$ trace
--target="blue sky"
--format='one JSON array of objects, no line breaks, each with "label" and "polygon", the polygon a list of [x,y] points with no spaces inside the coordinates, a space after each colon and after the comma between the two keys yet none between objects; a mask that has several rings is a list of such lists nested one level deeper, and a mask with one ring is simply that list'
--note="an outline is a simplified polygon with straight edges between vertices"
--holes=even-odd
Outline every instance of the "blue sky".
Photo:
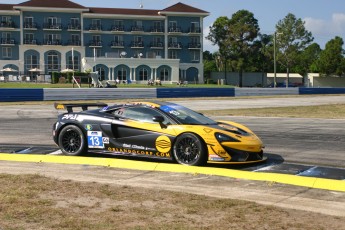
[{"label": "blue sky", "polygon": [[[259,23],[261,33],[272,34],[275,29],[275,25],[289,13],[291,13],[305,21],[305,25],[308,30],[312,32],[315,40],[323,50],[325,43],[336,36],[341,36],[345,42],[345,0],[129,0],[125,1],[115,0],[71,0],[74,2],[87,7],[133,8],[138,8],[142,4],[144,9],[163,9],[176,3],[181,2],[206,11],[210,12],[210,15],[204,19],[204,31],[205,37],[208,33],[208,28],[219,16],[226,16],[230,18],[232,14],[242,9],[252,12]],[[204,50],[208,50],[212,52],[216,51],[217,47],[212,46],[209,41],[204,41]],[[23,2],[26,0],[8,0],[6,1],[0,0],[0,3],[7,3],[14,4]]]}]

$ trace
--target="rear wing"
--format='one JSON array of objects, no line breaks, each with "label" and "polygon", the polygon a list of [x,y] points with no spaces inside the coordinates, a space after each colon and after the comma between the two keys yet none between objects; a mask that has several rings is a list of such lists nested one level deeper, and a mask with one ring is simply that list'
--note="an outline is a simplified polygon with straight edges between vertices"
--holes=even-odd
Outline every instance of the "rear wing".
[{"label": "rear wing", "polygon": [[70,103],[59,103],[55,102],[54,105],[55,109],[60,110],[67,110],[68,114],[69,113],[73,112],[73,108],[79,107],[77,108],[82,108],[83,111],[88,110],[89,107],[97,107],[102,108],[107,106],[107,104],[105,103]]}]

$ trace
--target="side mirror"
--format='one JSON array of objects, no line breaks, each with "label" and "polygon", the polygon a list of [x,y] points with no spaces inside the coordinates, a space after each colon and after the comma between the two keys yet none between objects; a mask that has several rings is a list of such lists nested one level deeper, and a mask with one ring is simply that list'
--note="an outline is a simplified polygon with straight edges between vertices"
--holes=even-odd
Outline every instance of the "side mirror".
[{"label": "side mirror", "polygon": [[168,128],[167,127],[167,125],[163,124],[164,120],[165,120],[163,116],[154,116],[152,119],[153,121],[159,123],[162,129]]},{"label": "side mirror", "polygon": [[154,116],[152,119],[154,122],[161,123],[164,121],[164,117],[162,116]]}]

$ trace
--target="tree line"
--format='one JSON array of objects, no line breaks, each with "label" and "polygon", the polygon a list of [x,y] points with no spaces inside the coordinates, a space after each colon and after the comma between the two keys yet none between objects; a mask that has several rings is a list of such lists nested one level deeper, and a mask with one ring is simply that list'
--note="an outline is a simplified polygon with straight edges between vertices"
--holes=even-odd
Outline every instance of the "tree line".
[{"label": "tree line", "polygon": [[343,46],[344,42],[342,38],[337,36],[326,43],[325,47],[322,51],[318,43],[313,42],[314,38],[311,32],[305,29],[305,22],[301,19],[290,13],[283,19],[277,22],[274,34],[262,34],[257,20],[252,13],[246,10],[240,10],[233,14],[231,18],[224,16],[218,17],[210,28],[210,31],[206,38],[219,47],[218,51],[214,53],[205,50],[203,54],[204,62],[204,72],[207,79],[212,71],[234,71],[239,72],[239,86],[242,87],[242,72],[286,72],[289,80],[289,72],[300,73],[303,77],[306,73],[315,72],[320,73],[321,76],[345,76],[345,60]]}]

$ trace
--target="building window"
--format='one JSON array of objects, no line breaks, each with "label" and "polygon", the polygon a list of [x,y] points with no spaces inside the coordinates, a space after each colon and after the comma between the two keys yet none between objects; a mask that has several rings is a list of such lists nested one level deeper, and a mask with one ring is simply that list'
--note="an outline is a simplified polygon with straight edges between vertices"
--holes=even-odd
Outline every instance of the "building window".
[{"label": "building window", "polygon": [[31,15],[30,17],[25,17],[24,20],[24,28],[36,28],[35,24],[34,23],[34,19]]},{"label": "building window", "polygon": [[2,54],[3,58],[12,58],[12,48],[10,47],[3,47],[2,50]]},{"label": "building window", "polygon": [[127,76],[127,72],[125,68],[120,68],[117,72],[117,79],[119,79],[121,81],[125,81],[127,77],[125,76]]},{"label": "building window", "polygon": [[39,67],[38,64],[38,59],[37,55],[27,55],[25,58],[25,70],[29,70],[34,68],[38,68]]},{"label": "building window", "polygon": [[171,59],[178,59],[177,52],[176,50],[169,50],[169,54],[168,58]]},{"label": "building window", "polygon": [[77,72],[79,69],[79,56],[74,56],[73,59],[74,60],[72,63],[72,56],[70,56],[69,55],[68,60],[67,68],[76,70]]},{"label": "building window", "polygon": [[124,31],[124,25],[123,20],[114,20],[114,25],[112,26],[112,30],[115,31]]},{"label": "building window", "polygon": [[200,60],[200,51],[194,50],[192,51],[191,52],[191,61],[194,62],[199,62]]},{"label": "building window", "polygon": [[154,21],[153,23],[153,27],[151,31],[152,32],[163,32],[163,28],[161,24],[161,21]]},{"label": "building window", "polygon": [[49,29],[59,29],[63,28],[61,26],[61,18],[53,17],[49,17],[45,18],[45,23],[44,28]]},{"label": "building window", "polygon": [[169,21],[169,32],[181,32],[181,29],[177,26],[177,22],[175,21]]},{"label": "building window", "polygon": [[71,18],[70,20],[70,24],[68,25],[68,29],[75,30],[80,30],[81,26],[80,28],[80,19],[78,18]]},{"label": "building window", "polygon": [[79,34],[71,34],[71,38],[70,45],[79,46],[81,45],[80,36]]},{"label": "building window", "polygon": [[92,23],[90,29],[91,30],[102,30],[101,25],[101,19],[92,19]]},{"label": "building window", "polygon": [[199,22],[192,22],[191,25],[190,29],[190,33],[200,33],[201,32],[200,29]]},{"label": "building window", "polygon": [[59,66],[60,66],[59,62],[59,58],[58,54],[54,51],[52,51],[47,54],[47,66],[48,64],[47,68],[48,72],[55,72],[59,71]]},{"label": "building window", "polygon": [[32,33],[25,33],[24,36],[24,44],[34,44],[35,40],[34,39],[34,34]]},{"label": "building window", "polygon": [[166,68],[162,68],[160,71],[160,80],[163,81],[168,81],[170,80],[169,75],[169,70]]},{"label": "building window", "polygon": [[61,45],[61,34],[45,34],[44,38],[45,36],[44,44],[49,45]]},{"label": "building window", "polygon": [[98,74],[100,81],[106,80],[105,79],[105,69],[103,67],[99,67],[97,68],[96,69],[96,70]]},{"label": "building window", "polygon": [[139,80],[142,81],[147,81],[148,79],[148,70],[145,68],[140,68],[139,71]]}]

